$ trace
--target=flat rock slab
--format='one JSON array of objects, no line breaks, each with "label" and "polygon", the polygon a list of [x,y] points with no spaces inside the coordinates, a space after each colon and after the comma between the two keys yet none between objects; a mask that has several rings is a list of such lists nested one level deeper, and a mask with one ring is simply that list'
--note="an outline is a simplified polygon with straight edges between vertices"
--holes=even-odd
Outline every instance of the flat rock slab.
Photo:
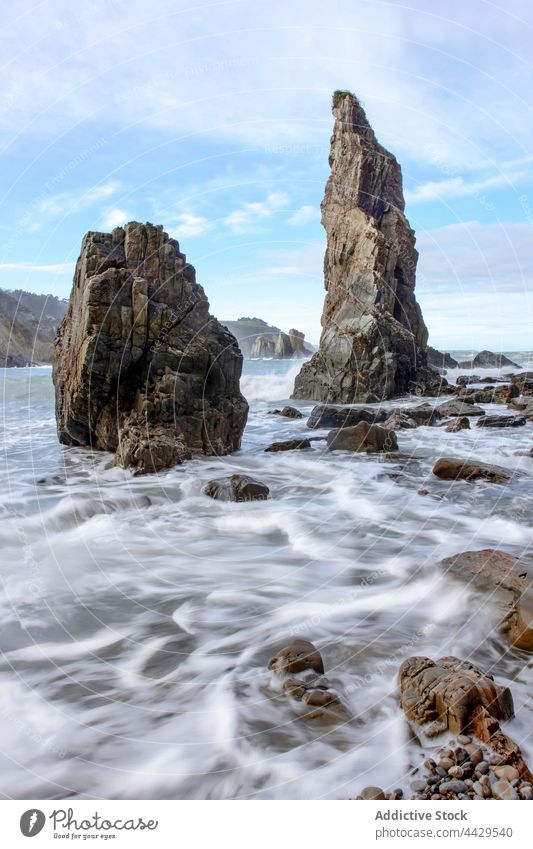
[{"label": "flat rock slab", "polygon": [[307,422],[307,427],[311,429],[322,428],[339,428],[353,427],[363,421],[367,422],[371,424],[384,422],[390,415],[393,410],[380,408],[379,409],[359,408],[345,406],[321,405],[314,406]]},{"label": "flat rock slab", "polygon": [[452,481],[461,480],[469,481],[484,480],[495,483],[501,483],[510,480],[512,476],[511,472],[499,466],[452,458],[439,458],[433,468],[433,474],[443,480],[448,480]]},{"label": "flat rock slab", "polygon": [[522,416],[502,415],[483,415],[476,422],[477,427],[499,428],[500,427],[515,427],[524,426],[526,423],[526,418]]},{"label": "flat rock slab", "polygon": [[492,549],[463,552],[441,561],[441,565],[445,570],[470,581],[480,590],[492,592],[499,587],[511,593],[512,603],[502,625],[502,630],[509,643],[524,651],[533,651],[533,563],[529,563],[506,553]]},{"label": "flat rock slab", "polygon": [[372,453],[388,452],[398,448],[397,438],[394,432],[378,425],[371,425],[366,422],[360,422],[356,427],[336,429],[329,432],[327,438],[328,449],[331,451],[338,450]]},{"label": "flat rock slab", "polygon": [[302,439],[297,439],[274,442],[269,447],[265,448],[265,452],[280,452],[285,451],[307,449],[311,448],[311,442],[307,437]]},{"label": "flat rock slab", "polygon": [[268,486],[263,483],[245,475],[234,474],[230,477],[210,481],[204,488],[204,493],[214,499],[219,500],[236,502],[261,501],[268,499],[270,490]]},{"label": "flat rock slab", "polygon": [[437,410],[441,416],[445,417],[450,416],[480,416],[484,414],[484,410],[482,408],[470,403],[457,399],[453,399],[438,406]]}]

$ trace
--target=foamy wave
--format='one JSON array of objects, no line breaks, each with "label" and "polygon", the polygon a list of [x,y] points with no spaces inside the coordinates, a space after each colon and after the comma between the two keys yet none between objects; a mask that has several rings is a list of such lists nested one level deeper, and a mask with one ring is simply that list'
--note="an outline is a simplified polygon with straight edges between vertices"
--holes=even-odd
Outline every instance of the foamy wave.
[{"label": "foamy wave", "polygon": [[281,401],[290,399],[294,386],[294,381],[302,366],[302,361],[294,363],[285,374],[243,375],[241,382],[241,391],[248,401]]}]

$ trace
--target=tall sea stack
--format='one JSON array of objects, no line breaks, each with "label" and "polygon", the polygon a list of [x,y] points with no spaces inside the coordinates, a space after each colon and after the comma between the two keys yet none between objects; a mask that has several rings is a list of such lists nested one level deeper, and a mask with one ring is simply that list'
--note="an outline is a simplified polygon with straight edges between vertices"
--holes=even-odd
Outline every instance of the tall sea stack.
[{"label": "tall sea stack", "polygon": [[195,273],[176,241],[168,237],[161,226],[133,222],[110,233],[89,232],[84,238],[77,265],[68,310],[55,340],[53,377],[56,395],[56,412],[59,440],[69,446],[86,446],[116,452],[116,463],[132,469],[136,474],[161,470],[198,454],[219,455],[238,449],[249,409],[239,387],[243,359],[235,337],[209,313],[209,304],[202,287],[196,282]]},{"label": "tall sea stack", "polygon": [[414,293],[417,258],[414,233],[404,213],[401,169],[394,156],[379,144],[362,108],[356,97],[349,92],[335,92],[333,100],[334,127],[329,156],[331,171],[321,206],[322,222],[328,236],[324,265],[326,295],[322,318],[322,331],[319,349],[302,368],[295,382],[293,398],[342,403],[381,401],[418,388],[423,390],[436,376],[426,365],[427,330]]}]

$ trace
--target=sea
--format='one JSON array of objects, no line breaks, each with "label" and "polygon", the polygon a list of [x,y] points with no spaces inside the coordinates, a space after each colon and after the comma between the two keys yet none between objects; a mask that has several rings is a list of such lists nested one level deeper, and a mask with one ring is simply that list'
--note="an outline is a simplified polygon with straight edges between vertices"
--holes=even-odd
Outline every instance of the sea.
[{"label": "sea", "polygon": [[[325,451],[325,442],[313,442],[311,450],[264,453],[272,441],[303,436],[312,404],[289,401],[299,362],[246,360],[241,387],[251,406],[241,450],[231,456],[198,459],[160,474],[136,478],[112,465],[111,454],[58,445],[50,367],[0,370],[3,401],[0,494],[1,591],[0,596],[0,797],[23,799],[353,799],[367,784],[408,791],[422,753],[430,754],[445,738],[431,740],[411,730],[399,706],[397,676],[401,662],[411,655],[456,656],[479,666],[512,691],[516,716],[504,728],[533,763],[532,658],[505,643],[498,630],[502,601],[446,574],[439,561],[461,551],[497,547],[523,557],[533,557],[533,458],[524,455],[532,447],[533,425],[506,429],[478,429],[449,433],[437,426],[400,431],[398,458]],[[269,656],[295,638],[310,639],[321,651],[329,680],[351,717],[336,725],[314,724],[301,718],[299,704],[281,692],[267,667]],[[507,485],[439,481],[430,471],[438,456],[476,458],[522,472]],[[249,474],[271,487],[268,501],[237,503],[216,502],[202,493],[207,480],[234,473]],[[288,402],[305,414],[298,421],[270,413]],[[533,368],[528,353],[510,354],[523,367]],[[421,399],[404,398],[393,406],[408,406]]]}]

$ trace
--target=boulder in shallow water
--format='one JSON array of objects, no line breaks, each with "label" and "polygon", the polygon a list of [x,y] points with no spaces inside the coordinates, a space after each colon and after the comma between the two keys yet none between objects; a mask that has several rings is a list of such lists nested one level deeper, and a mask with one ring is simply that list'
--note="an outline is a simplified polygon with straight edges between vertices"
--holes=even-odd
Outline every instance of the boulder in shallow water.
[{"label": "boulder in shallow water", "polygon": [[468,417],[464,416],[457,416],[453,421],[446,425],[444,429],[448,432],[453,433],[457,432],[463,429],[470,429],[470,421]]},{"label": "boulder in shallow water", "polygon": [[265,447],[265,452],[281,452],[285,451],[307,449],[311,448],[311,444],[310,440],[306,438],[296,439],[275,442],[266,448]]},{"label": "boulder in shallow water", "polygon": [[268,499],[270,490],[267,485],[248,476],[239,474],[235,474],[227,478],[223,478],[210,481],[204,488],[204,493],[213,499],[226,501],[237,502],[262,501]]},{"label": "boulder in shallow water", "polygon": [[383,423],[382,428],[389,430],[413,429],[418,426],[416,421],[406,413],[400,411],[396,411]]},{"label": "boulder in shallow water", "polygon": [[428,732],[430,736],[448,730],[455,735],[471,731],[479,707],[485,708],[490,716],[497,720],[508,720],[514,715],[513,699],[509,688],[495,683],[492,677],[466,661],[450,656],[434,661],[427,657],[414,656],[403,662],[399,670],[400,703],[408,719],[418,724],[433,724]]},{"label": "boulder in shallow water", "polygon": [[394,431],[386,429],[378,425],[371,425],[363,421],[354,427],[348,428],[335,429],[329,432],[327,438],[328,447],[330,451],[340,450],[357,452],[376,453],[395,450],[399,447]]},{"label": "boulder in shallow water", "polygon": [[272,411],[272,413],[288,418],[299,419],[303,418],[303,414],[297,408],[290,406],[284,406],[281,410],[277,409]]},{"label": "boulder in shallow water", "polygon": [[321,404],[314,407],[307,421],[307,427],[311,429],[322,428],[338,428],[353,427],[363,421],[373,424],[382,423],[388,418],[393,410],[387,409],[358,408],[347,406],[343,406],[325,405]]},{"label": "boulder in shallow water", "polygon": [[169,237],[160,226],[133,222],[110,233],[89,232],[84,239],[77,264],[69,306],[56,337],[53,368],[58,434],[62,444],[116,452],[116,462],[140,473],[159,470],[196,454],[223,455],[239,448],[249,406],[238,388],[243,359],[234,336],[210,314],[208,301],[177,241]]},{"label": "boulder in shallow water", "polygon": [[435,464],[433,468],[433,474],[443,480],[458,480],[473,481],[481,479],[496,483],[507,482],[512,476],[511,472],[499,466],[460,459],[450,458],[440,458]]},{"label": "boulder in shallow water", "polygon": [[526,418],[521,416],[497,415],[484,415],[478,419],[476,423],[477,427],[494,428],[507,427],[518,427],[526,424]]},{"label": "boulder in shallow water", "polygon": [[525,651],[533,652],[533,565],[527,561],[495,549],[485,549],[459,553],[442,561],[441,567],[459,577],[466,579],[478,589],[491,592],[500,589],[510,594],[511,604],[502,626],[502,630],[509,643]]},{"label": "boulder in shallow water", "polygon": [[295,639],[288,645],[284,647],[271,658],[268,663],[268,668],[278,675],[294,674],[307,670],[311,670],[319,674],[324,674],[324,666],[322,657],[319,651],[310,641],[303,639]]},{"label": "boulder in shallow water", "polygon": [[428,425],[429,426],[435,424],[441,417],[441,415],[437,408],[426,402],[413,407],[406,408],[402,411],[412,419],[413,419],[418,426]]}]

